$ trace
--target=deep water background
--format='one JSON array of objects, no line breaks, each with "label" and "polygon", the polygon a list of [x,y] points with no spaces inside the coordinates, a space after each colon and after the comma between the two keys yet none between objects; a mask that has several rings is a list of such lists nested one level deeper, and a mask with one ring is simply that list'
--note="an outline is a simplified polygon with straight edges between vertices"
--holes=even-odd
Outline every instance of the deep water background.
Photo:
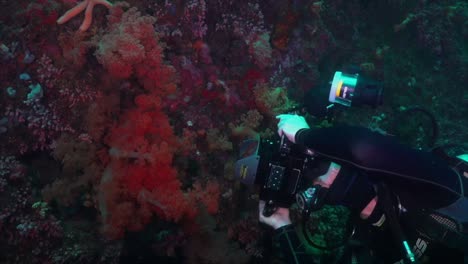
[{"label": "deep water background", "polygon": [[[258,196],[256,190],[242,186],[234,176],[234,166],[240,141],[253,136],[272,137],[276,135],[276,115],[303,104],[306,93],[319,95],[327,89],[335,71],[358,69],[361,75],[379,82],[384,88],[384,104],[376,108],[366,107],[341,108],[327,117],[306,116],[311,125],[322,127],[343,123],[358,125],[395,136],[415,148],[425,150],[444,145],[452,156],[468,152],[468,5],[467,1],[393,0],[329,0],[317,1],[257,0],[235,1],[208,0],[142,1],[112,2],[114,7],[94,6],[90,27],[84,31],[79,29],[84,17],[82,12],[60,26],[56,20],[80,2],[75,0],[1,1],[0,21],[0,263],[279,263],[271,251],[271,230],[259,225],[257,217]],[[344,208],[327,206],[315,219],[319,243],[332,244],[344,237],[347,212]],[[431,125],[427,115],[406,110],[421,106],[434,115],[440,128],[437,139],[431,144]],[[334,263],[342,252],[312,251],[320,263]]]}]

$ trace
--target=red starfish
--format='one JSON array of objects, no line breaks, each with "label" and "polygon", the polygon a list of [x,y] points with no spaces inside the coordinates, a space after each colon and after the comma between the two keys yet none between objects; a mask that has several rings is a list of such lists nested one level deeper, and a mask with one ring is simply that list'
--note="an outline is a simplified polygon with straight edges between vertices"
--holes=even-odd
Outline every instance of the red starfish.
[{"label": "red starfish", "polygon": [[112,3],[106,0],[86,0],[69,10],[57,20],[57,24],[61,24],[65,23],[86,9],[85,14],[85,19],[84,19],[82,24],[79,29],[82,31],[86,31],[90,26],[92,22],[92,15],[94,6],[98,4],[102,4],[108,8],[112,8]]}]

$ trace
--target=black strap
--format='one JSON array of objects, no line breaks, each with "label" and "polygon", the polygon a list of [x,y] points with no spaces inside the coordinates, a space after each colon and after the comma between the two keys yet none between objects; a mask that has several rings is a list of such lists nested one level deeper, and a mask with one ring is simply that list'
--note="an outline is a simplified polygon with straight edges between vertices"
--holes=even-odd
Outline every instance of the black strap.
[{"label": "black strap", "polygon": [[297,233],[293,225],[286,225],[275,230],[273,237],[273,248],[279,255],[278,257],[286,263],[289,264],[310,264],[317,263],[314,261],[314,257],[306,252],[306,245],[302,242]]}]

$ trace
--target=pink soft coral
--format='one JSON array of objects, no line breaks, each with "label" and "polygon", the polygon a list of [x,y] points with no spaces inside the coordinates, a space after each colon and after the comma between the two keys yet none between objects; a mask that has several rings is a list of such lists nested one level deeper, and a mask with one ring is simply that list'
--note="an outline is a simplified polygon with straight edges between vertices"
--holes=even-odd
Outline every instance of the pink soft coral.
[{"label": "pink soft coral", "polygon": [[162,55],[163,50],[154,28],[155,18],[150,16],[142,16],[140,12],[134,7],[124,11],[126,4],[118,4],[111,9],[109,17],[109,31],[100,40],[95,54],[98,60],[107,70],[112,77],[123,79],[135,76],[141,85],[148,91],[155,95],[162,96],[172,93],[176,90],[176,77],[174,68],[164,64]]}]

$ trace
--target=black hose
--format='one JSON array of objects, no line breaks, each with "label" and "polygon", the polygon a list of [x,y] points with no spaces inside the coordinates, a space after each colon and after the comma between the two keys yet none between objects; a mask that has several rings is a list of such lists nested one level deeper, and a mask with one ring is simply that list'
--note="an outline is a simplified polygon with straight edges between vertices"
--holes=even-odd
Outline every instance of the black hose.
[{"label": "black hose", "polygon": [[395,239],[396,245],[401,247],[401,251],[404,257],[408,263],[418,264],[419,262],[413,252],[408,243],[405,235],[402,229],[396,212],[391,200],[391,193],[387,186],[383,183],[379,183],[377,186],[377,192],[378,196],[382,201],[383,209],[390,228]]},{"label": "black hose", "polygon": [[428,144],[430,148],[433,148],[439,135],[439,127],[437,122],[433,114],[428,110],[420,106],[412,106],[400,112],[398,116],[394,119],[392,127],[392,131],[397,131],[398,126],[400,126],[402,117],[405,117],[412,113],[419,112],[424,114],[430,118],[432,129],[432,134],[429,138],[429,140]]}]

